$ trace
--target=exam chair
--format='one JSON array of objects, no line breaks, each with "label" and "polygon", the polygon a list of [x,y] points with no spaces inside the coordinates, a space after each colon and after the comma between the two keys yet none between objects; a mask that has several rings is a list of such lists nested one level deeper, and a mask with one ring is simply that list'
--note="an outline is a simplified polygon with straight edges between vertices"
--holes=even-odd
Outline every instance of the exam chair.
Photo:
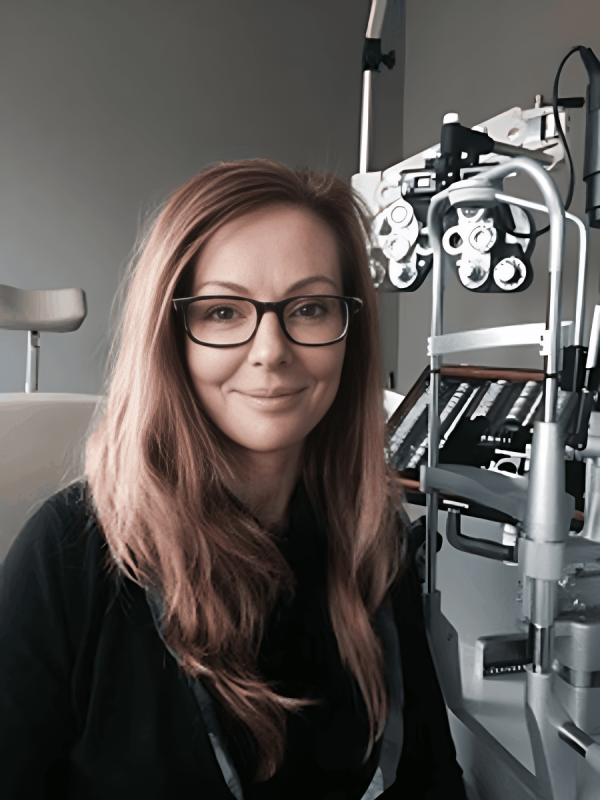
[{"label": "exam chair", "polygon": [[52,494],[78,478],[73,457],[86,431],[93,412],[101,397],[88,394],[38,392],[39,340],[42,332],[63,333],[78,330],[87,314],[85,292],[79,289],[45,290],[23,290],[0,284],[0,329],[23,330],[28,334],[25,392],[0,393],[0,565],[23,525]]}]

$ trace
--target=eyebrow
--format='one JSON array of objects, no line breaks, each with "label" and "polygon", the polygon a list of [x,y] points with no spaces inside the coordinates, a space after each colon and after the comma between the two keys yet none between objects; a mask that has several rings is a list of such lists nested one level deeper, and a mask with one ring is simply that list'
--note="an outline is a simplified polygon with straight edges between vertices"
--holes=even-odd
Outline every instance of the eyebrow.
[{"label": "eyebrow", "polygon": [[[335,282],[326,276],[318,275],[303,279],[289,286],[285,293],[288,294],[294,291],[298,290],[311,283],[318,282],[327,282],[337,289],[337,286]],[[243,293],[247,293],[250,291],[245,287],[232,282],[214,280],[216,281],[208,281],[200,285],[197,290],[198,292],[208,285],[212,285],[219,286]]]}]

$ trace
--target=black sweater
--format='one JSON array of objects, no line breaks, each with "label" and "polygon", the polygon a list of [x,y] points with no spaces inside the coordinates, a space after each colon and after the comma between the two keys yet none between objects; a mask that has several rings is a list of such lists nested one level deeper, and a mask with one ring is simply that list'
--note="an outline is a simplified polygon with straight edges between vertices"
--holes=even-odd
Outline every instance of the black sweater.
[{"label": "black sweater", "polygon": [[220,731],[220,743],[239,778],[244,800],[307,798],[314,800],[361,800],[368,786],[372,797],[428,800],[466,798],[444,705],[426,641],[419,579],[412,564],[391,599],[400,653],[403,694],[403,741],[395,781],[381,795],[374,794],[371,782],[382,755],[380,741],[365,766],[360,763],[369,732],[362,694],[342,668],[324,598],[326,551],[324,534],[300,482],[292,499],[290,530],[280,546],[299,582],[294,599],[280,604],[270,619],[259,657],[260,670],[288,696],[315,696],[324,702],[288,719],[287,751],[283,764],[271,781],[252,783],[256,752],[251,739],[245,737],[217,700],[212,703],[217,729],[207,723],[203,686],[180,673],[176,658],[161,640],[155,610],[144,589],[129,580],[108,575],[101,565],[107,545],[83,503],[83,483],[76,483],[51,497],[24,527],[8,553],[0,575],[0,797],[5,798],[86,798],[166,800],[192,791],[197,798],[232,800],[214,731]]}]

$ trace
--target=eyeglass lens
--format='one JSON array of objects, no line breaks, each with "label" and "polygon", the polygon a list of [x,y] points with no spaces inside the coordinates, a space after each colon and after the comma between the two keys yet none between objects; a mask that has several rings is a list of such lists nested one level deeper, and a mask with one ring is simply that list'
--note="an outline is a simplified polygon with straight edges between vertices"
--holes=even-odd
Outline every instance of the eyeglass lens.
[{"label": "eyeglass lens", "polygon": [[[207,299],[203,298],[196,300],[187,307],[187,321],[189,329],[194,338],[203,343],[221,345],[241,344],[251,337],[256,327],[257,317],[257,308],[251,302],[225,297]],[[342,336],[346,328],[348,313],[346,301],[323,296],[311,296],[297,299],[285,306],[283,313],[284,325],[289,335],[297,342],[303,344],[324,344],[335,340]]]}]

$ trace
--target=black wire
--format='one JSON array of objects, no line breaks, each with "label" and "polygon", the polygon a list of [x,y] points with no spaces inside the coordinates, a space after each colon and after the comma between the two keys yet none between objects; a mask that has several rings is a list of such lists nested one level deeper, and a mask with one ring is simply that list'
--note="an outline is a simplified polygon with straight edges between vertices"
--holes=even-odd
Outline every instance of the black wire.
[{"label": "black wire", "polygon": [[525,251],[525,255],[530,257],[533,252],[537,233],[535,223],[533,216],[529,210],[525,208],[519,207],[525,214],[528,220],[529,226],[529,231],[525,233],[508,230],[508,228],[504,228],[497,216],[502,213],[505,208],[507,213],[510,213],[510,204],[501,203],[498,207],[498,214],[494,220],[495,227],[499,232],[520,238],[526,238],[530,240]]},{"label": "black wire", "polygon": [[[572,200],[574,189],[574,168],[572,158],[560,120],[558,112],[558,87],[560,75],[564,65],[571,55],[582,50],[584,46],[575,46],[569,51],[560,64],[554,81],[552,103],[554,121],[569,161],[570,173],[569,187],[564,207],[565,211],[569,208]],[[508,233],[516,237],[527,238],[532,234],[525,234],[499,229],[503,233]],[[551,230],[549,225],[533,233],[536,238]]]},{"label": "black wire", "polygon": [[[564,65],[571,55],[582,50],[582,46],[574,46],[563,59],[559,67],[554,81],[552,102],[554,121],[569,161],[570,173],[569,187],[566,200],[564,206],[565,212],[569,208],[572,200],[574,189],[574,168],[572,158],[560,120],[558,112],[558,85],[561,72]],[[551,229],[549,225],[537,232],[537,237]]]}]

